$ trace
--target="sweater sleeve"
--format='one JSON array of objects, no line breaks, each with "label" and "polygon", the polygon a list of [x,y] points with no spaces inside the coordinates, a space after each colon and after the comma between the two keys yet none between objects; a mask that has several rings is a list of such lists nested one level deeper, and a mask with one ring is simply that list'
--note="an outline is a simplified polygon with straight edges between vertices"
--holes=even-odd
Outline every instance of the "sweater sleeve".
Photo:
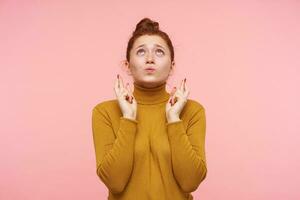
[{"label": "sweater sleeve", "polygon": [[133,167],[134,151],[134,145],[137,126],[138,121],[128,118],[120,117],[120,122],[118,130],[115,137],[112,125],[110,119],[103,109],[94,108],[92,112],[92,125],[94,145],[96,156],[96,173],[107,187],[112,193],[119,193],[123,191],[131,175]]},{"label": "sweater sleeve", "polygon": [[174,175],[176,179],[182,190],[189,193],[195,191],[203,180],[205,179],[207,172],[206,160],[205,153],[205,136],[206,126],[205,109],[202,107],[198,109],[190,120],[186,131],[182,120],[166,123],[167,127],[167,131],[170,144],[173,170]]}]

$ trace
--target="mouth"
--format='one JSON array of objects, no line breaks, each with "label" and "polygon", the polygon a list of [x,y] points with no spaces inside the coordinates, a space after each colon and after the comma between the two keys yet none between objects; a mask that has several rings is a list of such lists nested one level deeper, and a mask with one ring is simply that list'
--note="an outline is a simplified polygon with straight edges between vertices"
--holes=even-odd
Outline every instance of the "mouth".
[{"label": "mouth", "polygon": [[150,68],[146,68],[145,70],[150,73],[152,73],[156,71],[156,69],[154,68],[148,67]]}]

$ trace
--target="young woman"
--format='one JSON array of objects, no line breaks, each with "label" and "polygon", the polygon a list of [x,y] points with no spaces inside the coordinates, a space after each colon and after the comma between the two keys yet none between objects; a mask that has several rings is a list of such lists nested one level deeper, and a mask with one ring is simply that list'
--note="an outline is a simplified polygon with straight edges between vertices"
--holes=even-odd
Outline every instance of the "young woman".
[{"label": "young woman", "polygon": [[159,29],[159,24],[145,17],[138,23],[134,32],[128,43],[125,65],[128,75],[132,76],[134,88],[133,93],[128,84],[124,85],[122,78],[118,75],[115,82],[114,89],[116,99],[104,101],[94,106],[92,114],[92,123],[94,144],[96,156],[96,173],[109,190],[108,200],[192,200],[193,196],[190,193],[196,190],[207,174],[207,169],[205,153],[205,138],[206,120],[204,107],[196,101],[188,98],[189,92],[185,78],[178,88],[174,87],[170,94],[165,90],[166,83],[175,66],[173,46],[167,34]]}]

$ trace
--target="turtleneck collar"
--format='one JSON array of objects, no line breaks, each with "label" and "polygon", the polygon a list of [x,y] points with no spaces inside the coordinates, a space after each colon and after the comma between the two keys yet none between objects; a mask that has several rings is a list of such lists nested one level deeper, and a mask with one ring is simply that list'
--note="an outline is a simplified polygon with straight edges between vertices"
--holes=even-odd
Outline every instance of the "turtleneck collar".
[{"label": "turtleneck collar", "polygon": [[159,86],[157,86],[153,88],[146,88],[142,86],[141,86],[134,82],[133,85],[134,85],[134,89],[133,94],[138,104],[142,104],[149,105],[157,104],[165,102],[169,99],[170,95],[166,90],[166,82]]}]

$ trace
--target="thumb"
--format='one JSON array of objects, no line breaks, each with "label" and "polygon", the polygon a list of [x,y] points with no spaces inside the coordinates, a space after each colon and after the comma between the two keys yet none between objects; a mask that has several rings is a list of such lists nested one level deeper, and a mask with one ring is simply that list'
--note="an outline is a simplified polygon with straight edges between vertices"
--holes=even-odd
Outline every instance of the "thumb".
[{"label": "thumb", "polygon": [[176,86],[174,86],[170,94],[170,102],[173,106],[174,100],[174,95],[176,91]]}]

